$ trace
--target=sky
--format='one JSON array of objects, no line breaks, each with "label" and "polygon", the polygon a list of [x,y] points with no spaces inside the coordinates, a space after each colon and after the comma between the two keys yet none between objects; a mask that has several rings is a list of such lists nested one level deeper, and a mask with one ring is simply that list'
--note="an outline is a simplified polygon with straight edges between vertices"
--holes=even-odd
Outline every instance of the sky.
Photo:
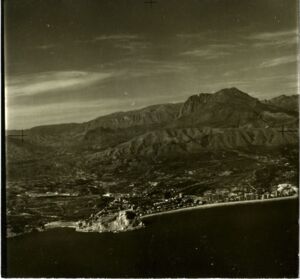
[{"label": "sky", "polygon": [[5,101],[6,105],[6,121],[8,129],[24,129],[40,125],[87,121],[105,114],[136,109],[154,104],[183,102],[191,95],[203,92],[211,93],[227,87],[235,87],[260,99],[270,98],[283,94],[288,95],[297,94],[297,43],[298,39],[297,0],[157,0],[152,6],[143,0],[9,0],[4,2]]}]

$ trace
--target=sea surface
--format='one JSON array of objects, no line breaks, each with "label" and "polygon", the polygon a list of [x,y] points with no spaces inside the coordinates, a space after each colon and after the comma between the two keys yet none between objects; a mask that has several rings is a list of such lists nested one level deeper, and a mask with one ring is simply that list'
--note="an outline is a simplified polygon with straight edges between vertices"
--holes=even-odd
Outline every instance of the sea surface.
[{"label": "sea surface", "polygon": [[32,233],[7,240],[7,276],[12,277],[281,277],[298,277],[298,200],[289,200],[201,209],[157,216],[148,219],[146,228],[134,231],[119,233],[79,233],[69,229],[55,229],[40,233]]}]

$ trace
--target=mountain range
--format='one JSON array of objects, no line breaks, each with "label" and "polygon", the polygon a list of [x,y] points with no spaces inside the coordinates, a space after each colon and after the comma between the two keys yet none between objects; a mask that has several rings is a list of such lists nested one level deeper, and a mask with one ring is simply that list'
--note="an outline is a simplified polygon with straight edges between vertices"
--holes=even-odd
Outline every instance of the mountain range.
[{"label": "mountain range", "polygon": [[[88,122],[41,126],[24,130],[25,137],[23,141],[19,138],[7,137],[7,158],[9,162],[15,162],[35,160],[51,160],[51,158],[80,158],[86,162],[111,161],[116,159],[142,156],[154,158],[171,156],[175,154],[196,154],[204,151],[233,150],[238,148],[249,149],[256,147],[275,147],[288,144],[298,144],[298,95],[277,97],[269,100],[261,101],[236,88],[228,88],[212,93],[202,93],[190,96],[184,103],[156,105],[137,110],[125,112],[119,112],[99,117]],[[21,131],[7,131],[7,135],[19,133]]]}]

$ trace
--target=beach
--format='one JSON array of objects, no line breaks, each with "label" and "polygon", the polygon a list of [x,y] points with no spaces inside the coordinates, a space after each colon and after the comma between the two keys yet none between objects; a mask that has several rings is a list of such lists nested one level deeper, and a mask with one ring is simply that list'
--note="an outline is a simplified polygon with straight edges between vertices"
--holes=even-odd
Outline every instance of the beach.
[{"label": "beach", "polygon": [[299,195],[292,195],[294,196],[279,197],[268,199],[259,199],[251,200],[239,201],[227,202],[208,204],[200,205],[189,207],[175,209],[159,212],[149,214],[141,216],[140,218],[143,219],[166,214],[171,214],[183,211],[186,211],[200,209],[205,209],[217,207],[228,206],[238,205],[256,203],[260,203],[276,201],[293,199],[297,199]]},{"label": "beach", "polygon": [[[218,207],[223,207],[239,205],[251,204],[258,203],[264,203],[268,202],[285,200],[296,199],[298,198],[298,195],[294,195],[292,196],[280,197],[268,199],[261,199],[249,200],[241,201],[225,202],[209,204],[200,205],[170,210],[158,212],[153,213],[141,216],[139,219],[144,220],[151,217],[163,215],[167,214],[171,214],[181,212],[202,209],[206,209]],[[85,232],[91,232],[83,229],[79,229],[78,226],[77,222],[67,221],[56,221],[45,224],[45,229],[66,228],[72,228],[78,231]],[[123,230],[126,231],[128,230]]]}]

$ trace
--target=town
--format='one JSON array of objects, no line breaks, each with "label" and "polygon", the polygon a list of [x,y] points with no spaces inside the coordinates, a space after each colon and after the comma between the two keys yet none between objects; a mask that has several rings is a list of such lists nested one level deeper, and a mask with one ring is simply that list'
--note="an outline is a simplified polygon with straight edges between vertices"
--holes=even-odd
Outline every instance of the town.
[{"label": "town", "polygon": [[9,181],[7,188],[7,217],[8,235],[12,236],[36,230],[43,230],[46,223],[58,221],[71,221],[90,220],[95,214],[105,216],[115,214],[123,210],[131,210],[140,217],[162,212],[197,206],[222,203],[238,202],[253,200],[264,200],[298,195],[297,159],[286,154],[280,156],[264,155],[248,155],[241,153],[237,156],[223,153],[223,160],[210,160],[202,161],[189,159],[189,165],[183,162],[164,163],[160,162],[153,164],[153,168],[146,171],[137,167],[130,162],[122,168],[118,166],[105,172],[102,176],[96,173],[89,173],[81,169],[77,170],[76,175],[59,176],[55,179],[43,176],[38,179]]}]

